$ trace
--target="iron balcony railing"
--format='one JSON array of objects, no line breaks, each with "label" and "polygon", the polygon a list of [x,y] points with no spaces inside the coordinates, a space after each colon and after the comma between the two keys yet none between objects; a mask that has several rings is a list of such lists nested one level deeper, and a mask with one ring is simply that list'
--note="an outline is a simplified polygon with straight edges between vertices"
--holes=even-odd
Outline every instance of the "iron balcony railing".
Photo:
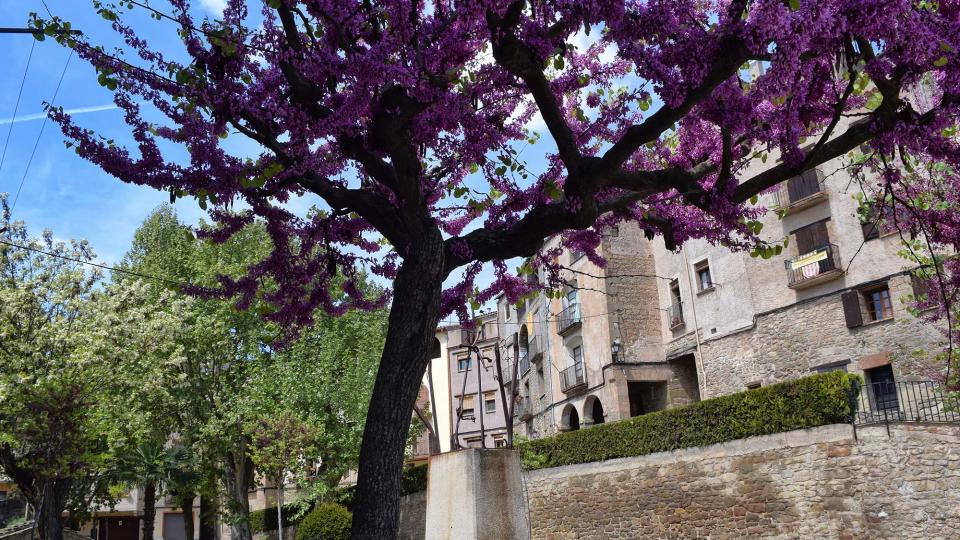
[{"label": "iron balcony railing", "polygon": [[820,172],[815,169],[811,169],[798,176],[792,178],[785,182],[781,183],[775,194],[776,203],[779,208],[788,209],[810,206],[817,203],[826,198],[824,180]]},{"label": "iron balcony railing", "polygon": [[514,413],[519,420],[524,421],[532,417],[532,408],[531,401],[529,397],[523,397],[517,402]]},{"label": "iron balcony railing", "polygon": [[670,329],[674,329],[684,325],[685,322],[683,316],[682,302],[676,302],[668,309],[668,313],[670,324]]},{"label": "iron balcony railing", "polygon": [[520,350],[520,357],[518,360],[518,373],[521,377],[529,371],[530,367],[530,360],[529,351]]},{"label": "iron balcony railing", "polygon": [[564,392],[569,392],[586,385],[586,376],[584,366],[581,360],[580,361],[560,372],[560,376],[561,390]]},{"label": "iron balcony railing", "polygon": [[785,265],[788,275],[788,286],[793,287],[820,281],[835,274],[839,275],[842,267],[839,257],[839,251],[836,245],[828,244],[824,246],[785,261]]},{"label": "iron balcony railing", "polygon": [[558,325],[558,333],[562,334],[567,331],[579,326],[581,323],[580,303],[570,303],[560,314],[557,321]]},{"label": "iron balcony railing", "polygon": [[539,335],[535,335],[528,338],[527,351],[528,358],[532,361],[537,361],[542,355],[544,353],[541,340]]},{"label": "iron balcony railing", "polygon": [[853,417],[852,422],[856,425],[884,424],[895,422],[960,423],[960,397],[955,393],[949,393],[939,385],[931,381],[912,381],[910,382],[878,382],[862,385],[854,390]]}]

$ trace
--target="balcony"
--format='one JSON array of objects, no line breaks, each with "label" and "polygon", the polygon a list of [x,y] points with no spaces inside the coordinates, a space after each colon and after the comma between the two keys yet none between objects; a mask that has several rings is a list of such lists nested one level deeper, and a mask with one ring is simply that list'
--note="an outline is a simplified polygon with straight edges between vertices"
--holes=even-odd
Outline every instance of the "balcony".
[{"label": "balcony", "polygon": [[520,421],[525,421],[532,418],[533,414],[531,401],[529,397],[524,397],[519,401],[518,401],[515,407],[514,414]]},{"label": "balcony", "polygon": [[785,261],[788,277],[788,287],[797,290],[806,288],[835,279],[843,274],[842,265],[839,258],[839,251],[836,245],[830,244]]},{"label": "balcony", "polygon": [[668,308],[668,315],[670,323],[669,330],[674,330],[681,327],[685,324],[683,313],[682,302],[677,301]]},{"label": "balcony", "polygon": [[581,326],[581,316],[579,303],[570,303],[559,315],[557,322],[557,332],[562,335]]},{"label": "balcony", "polygon": [[520,357],[518,361],[518,373],[521,378],[524,375],[529,371],[530,367],[530,362],[529,351],[520,351]]},{"label": "balcony", "polygon": [[528,357],[531,361],[535,362],[541,359],[543,355],[543,345],[540,336],[535,335],[528,338],[527,353]]},{"label": "balcony", "polygon": [[569,393],[587,386],[584,366],[581,360],[560,372],[560,380],[561,390],[566,393]]},{"label": "balcony", "polygon": [[818,204],[828,199],[821,173],[814,169],[805,172],[801,175],[792,178],[781,184],[775,194],[776,206],[786,213],[798,211]]}]

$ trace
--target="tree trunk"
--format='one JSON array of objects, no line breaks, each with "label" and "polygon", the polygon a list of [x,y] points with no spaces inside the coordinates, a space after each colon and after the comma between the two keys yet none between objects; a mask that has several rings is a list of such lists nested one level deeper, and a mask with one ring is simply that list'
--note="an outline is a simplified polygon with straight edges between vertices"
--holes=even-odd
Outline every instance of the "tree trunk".
[{"label": "tree trunk", "polygon": [[281,476],[277,483],[277,508],[278,530],[278,540],[283,540],[283,517],[282,513],[283,501],[283,481]]},{"label": "tree trunk", "polygon": [[154,534],[154,528],[156,512],[156,482],[146,482],[144,485],[144,504],[141,540],[153,540]]},{"label": "tree trunk", "polygon": [[229,503],[231,540],[252,540],[252,534],[249,521],[249,506],[248,493],[252,483],[253,470],[252,465],[247,458],[247,441],[242,436],[237,442],[237,448],[227,456],[227,469],[224,480],[227,495],[230,499]]},{"label": "tree trunk", "polygon": [[195,531],[193,505],[195,497],[191,495],[185,495],[178,497],[178,504],[182,510],[184,518],[184,528],[186,540],[194,540]]},{"label": "tree trunk", "polygon": [[405,446],[413,410],[425,371],[439,316],[440,296],[443,278],[443,242],[439,231],[433,228],[419,238],[419,243],[410,247],[394,283],[394,293],[384,347],[367,416],[359,461],[357,495],[353,516],[352,539],[396,539],[399,511],[399,493]]},{"label": "tree trunk", "polygon": [[70,485],[70,481],[61,479],[62,480],[48,480],[44,482],[41,499],[39,503],[36,518],[40,536],[44,540],[63,540],[63,529],[62,514],[66,504],[67,495]]},{"label": "tree trunk", "polygon": [[201,493],[200,498],[200,505],[199,512],[200,516],[199,525],[199,540],[218,540],[219,536],[217,529],[216,503],[210,495]]}]

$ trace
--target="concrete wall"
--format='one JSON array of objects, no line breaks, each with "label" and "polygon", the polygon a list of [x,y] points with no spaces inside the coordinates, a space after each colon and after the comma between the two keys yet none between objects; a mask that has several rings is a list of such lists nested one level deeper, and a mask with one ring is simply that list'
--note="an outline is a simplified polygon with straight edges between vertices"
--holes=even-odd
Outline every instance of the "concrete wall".
[{"label": "concrete wall", "polygon": [[834,425],[679,451],[529,472],[525,476],[531,515],[532,539],[711,538],[956,538],[960,516],[960,428],[954,426],[892,425],[889,438],[884,427],[859,428],[856,439],[849,425]]},{"label": "concrete wall", "polygon": [[425,538],[426,522],[426,491],[423,491],[402,497],[400,503],[400,509],[399,526],[397,540],[422,540]]}]

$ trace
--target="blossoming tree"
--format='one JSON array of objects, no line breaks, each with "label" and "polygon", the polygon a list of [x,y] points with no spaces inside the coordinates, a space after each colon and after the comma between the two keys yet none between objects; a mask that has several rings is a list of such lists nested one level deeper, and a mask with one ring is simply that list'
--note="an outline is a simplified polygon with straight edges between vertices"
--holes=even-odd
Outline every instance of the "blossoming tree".
[{"label": "blossoming tree", "polygon": [[[386,539],[395,534],[404,439],[438,320],[501,293],[514,302],[538,286],[507,270],[507,260],[527,257],[520,274],[553,265],[550,253],[540,253],[544,239],[555,235],[602,264],[595,251],[604,229],[629,221],[674,247],[692,237],[749,248],[767,256],[779,248],[758,240],[756,196],[795,175],[863,147],[880,157],[875,186],[897,194],[900,161],[946,164],[937,181],[954,187],[960,153],[952,136],[960,102],[960,5],[952,0],[267,0],[252,12],[243,0],[229,0],[220,20],[197,20],[186,0],[171,0],[168,12],[135,0],[122,0],[119,7],[94,2],[126,42],[126,51],[105,51],[58,19],[34,17],[33,23],[93,65],[123,111],[137,148],[125,149],[80,126],[60,109],[50,112],[79,154],[122,180],[196,198],[221,227],[215,236],[223,240],[254,219],[265,220],[275,250],[242,279],[223,279],[220,294],[235,295],[243,308],[260,294],[276,308],[265,317],[290,328],[307,323],[317,306],[336,314],[391,303],[388,332],[366,423],[353,536]],[[122,10],[139,8],[176,23],[188,62],[151,47],[123,18]],[[350,281],[361,266],[393,283],[389,296],[368,298]],[[297,216],[287,202],[302,195],[320,200],[324,211]],[[327,291],[335,276],[344,279],[349,300],[337,302]],[[918,83],[934,88],[924,107],[906,97]],[[254,142],[257,156],[229,151],[236,137]],[[474,282],[485,263],[492,266],[496,279],[481,288]],[[538,168],[519,156],[526,144],[541,154]],[[536,115],[546,126],[543,142],[526,127]],[[279,285],[267,294],[257,291],[264,279]],[[190,158],[178,160],[169,150],[185,147]]]}]

